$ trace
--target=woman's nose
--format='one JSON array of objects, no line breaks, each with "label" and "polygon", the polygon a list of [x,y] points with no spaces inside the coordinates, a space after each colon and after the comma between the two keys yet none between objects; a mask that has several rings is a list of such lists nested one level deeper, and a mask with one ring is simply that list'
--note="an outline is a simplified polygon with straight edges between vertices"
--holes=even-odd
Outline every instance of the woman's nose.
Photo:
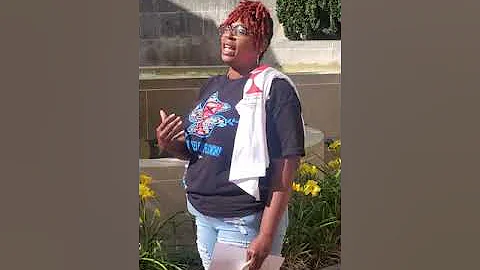
[{"label": "woman's nose", "polygon": [[231,30],[230,29],[226,29],[222,35],[227,38],[229,39],[233,39],[234,37],[234,36]]}]

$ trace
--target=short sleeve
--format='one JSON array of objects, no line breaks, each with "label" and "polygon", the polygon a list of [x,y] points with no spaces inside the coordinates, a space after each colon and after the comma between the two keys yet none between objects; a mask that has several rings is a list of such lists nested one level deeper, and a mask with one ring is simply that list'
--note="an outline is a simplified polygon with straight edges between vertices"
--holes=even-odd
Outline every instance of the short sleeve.
[{"label": "short sleeve", "polygon": [[267,140],[269,152],[271,158],[280,158],[293,155],[301,156],[305,156],[304,139],[304,128],[301,115],[302,111],[301,104],[295,90],[289,82],[283,79],[275,79],[272,83],[271,94],[266,104],[267,116],[267,122],[266,126],[267,132]]}]

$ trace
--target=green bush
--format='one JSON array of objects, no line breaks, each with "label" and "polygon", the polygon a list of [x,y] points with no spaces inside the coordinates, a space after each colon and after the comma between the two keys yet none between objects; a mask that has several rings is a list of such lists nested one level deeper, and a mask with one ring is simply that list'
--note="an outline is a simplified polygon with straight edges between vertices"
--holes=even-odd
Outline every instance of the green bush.
[{"label": "green bush", "polygon": [[169,225],[173,223],[175,227],[175,219],[179,212],[162,221],[160,218],[160,212],[152,203],[158,200],[155,193],[150,187],[152,178],[146,174],[140,173],[139,184],[139,268],[141,270],[185,270],[187,266],[172,259],[169,255],[165,241],[167,237]]},{"label": "green bush", "polygon": [[285,36],[292,40],[307,40],[330,39],[340,39],[341,35],[341,0],[277,0],[276,5],[277,14],[279,21],[283,26]]},{"label": "green bush", "polygon": [[340,222],[341,218],[340,211],[340,176],[341,170],[340,147],[340,141],[335,141],[329,145],[330,161],[315,165],[303,162],[298,171],[297,177],[293,185],[293,193],[289,205],[289,225],[282,252],[285,257],[284,269],[294,270],[307,269],[319,269],[326,266],[340,263]]}]

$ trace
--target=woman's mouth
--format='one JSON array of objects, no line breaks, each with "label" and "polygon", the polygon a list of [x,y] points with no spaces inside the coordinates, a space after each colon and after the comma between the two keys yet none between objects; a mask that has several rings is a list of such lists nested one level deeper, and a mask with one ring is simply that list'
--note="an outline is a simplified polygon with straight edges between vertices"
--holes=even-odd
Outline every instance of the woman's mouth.
[{"label": "woman's mouth", "polygon": [[235,46],[234,46],[227,44],[223,44],[222,52],[224,55],[233,56],[235,55]]}]

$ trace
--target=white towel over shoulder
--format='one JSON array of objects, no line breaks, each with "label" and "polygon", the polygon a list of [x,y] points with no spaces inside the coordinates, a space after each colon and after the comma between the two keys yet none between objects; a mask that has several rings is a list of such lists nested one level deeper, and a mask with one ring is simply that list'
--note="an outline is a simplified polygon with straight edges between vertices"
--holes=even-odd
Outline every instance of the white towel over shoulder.
[{"label": "white towel over shoulder", "polygon": [[256,200],[260,200],[259,186],[258,185],[259,177],[264,177],[270,161],[268,153],[266,129],[266,101],[269,99],[272,82],[275,78],[281,78],[287,80],[295,90],[298,97],[298,92],[294,84],[289,77],[274,68],[262,65],[251,72],[243,90],[243,97],[236,106],[236,108],[240,116],[235,138],[230,169],[229,180],[237,185],[249,194],[256,198]]}]

